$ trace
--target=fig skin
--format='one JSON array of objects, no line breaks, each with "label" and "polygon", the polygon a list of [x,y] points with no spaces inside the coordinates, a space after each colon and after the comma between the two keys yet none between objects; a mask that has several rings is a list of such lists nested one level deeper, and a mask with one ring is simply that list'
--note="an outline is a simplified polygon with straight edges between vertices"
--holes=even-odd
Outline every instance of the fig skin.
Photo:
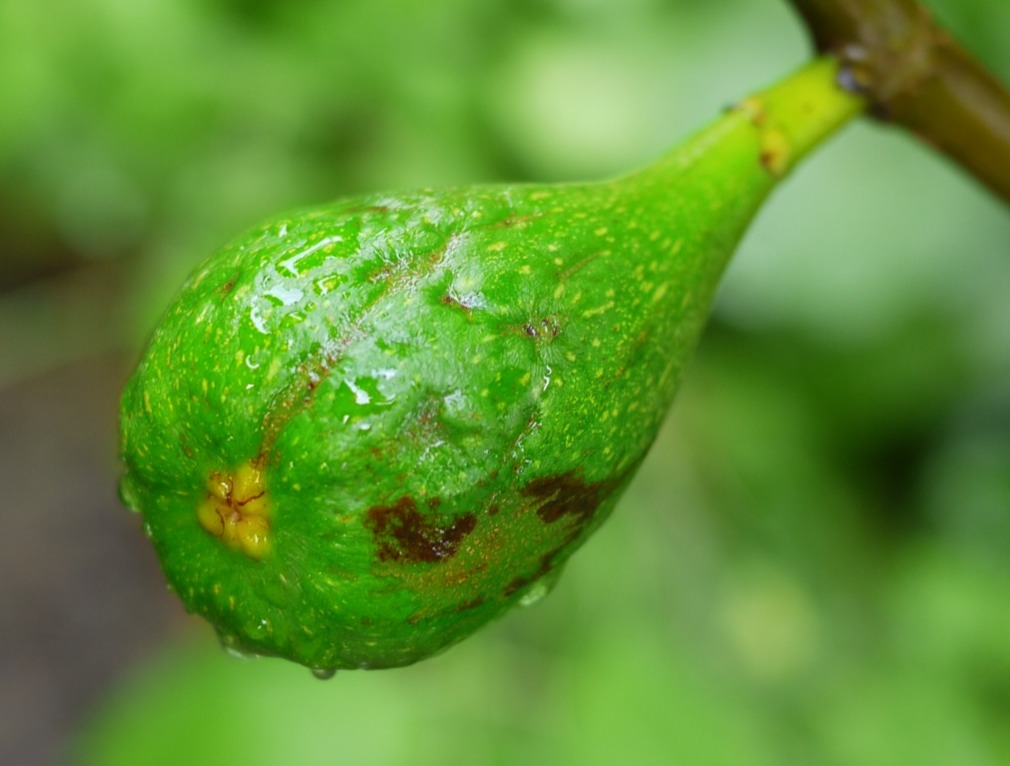
[{"label": "fig skin", "polygon": [[277,218],[247,233],[211,257],[192,275],[158,327],[121,400],[122,497],[142,515],[171,587],[190,610],[209,619],[225,644],[239,651],[284,657],[317,669],[392,667],[421,660],[468,636],[544,583],[607,517],[655,438],[704,323],[725,262],[761,203],[791,164],[814,142],[779,130],[769,116],[804,97],[819,140],[858,111],[858,101],[831,86],[835,65],[820,61],[780,87],[748,100],[644,171],[603,183],[481,187],[361,197]]}]

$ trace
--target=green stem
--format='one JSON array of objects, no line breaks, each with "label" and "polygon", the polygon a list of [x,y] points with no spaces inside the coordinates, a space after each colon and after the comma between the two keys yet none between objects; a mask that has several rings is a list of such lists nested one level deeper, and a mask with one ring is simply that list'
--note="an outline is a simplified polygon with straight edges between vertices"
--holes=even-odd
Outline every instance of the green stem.
[{"label": "green stem", "polygon": [[839,62],[825,56],[812,62],[784,80],[743,101],[739,108],[750,115],[759,135],[762,147],[762,163],[775,175],[781,175],[789,170],[800,160],[866,108],[866,101],[860,96],[844,89],[839,84]]},{"label": "green stem", "polygon": [[914,0],[789,0],[809,27],[818,50],[835,55],[844,63],[853,88],[868,96],[874,116],[903,126],[931,146],[945,153],[1010,204],[1010,92],[931,18],[927,8]]}]

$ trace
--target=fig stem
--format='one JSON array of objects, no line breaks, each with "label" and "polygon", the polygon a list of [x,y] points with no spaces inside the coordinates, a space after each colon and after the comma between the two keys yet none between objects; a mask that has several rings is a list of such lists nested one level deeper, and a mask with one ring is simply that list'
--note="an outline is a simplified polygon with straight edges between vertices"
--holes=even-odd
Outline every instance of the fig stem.
[{"label": "fig stem", "polygon": [[927,144],[946,154],[1010,205],[1010,91],[933,19],[926,6],[915,0],[789,0],[810,30],[816,49],[841,59],[851,88],[866,95],[871,105],[870,114],[881,120],[903,126]]},{"label": "fig stem", "polygon": [[806,155],[865,109],[867,104],[864,98],[845,89],[840,80],[842,73],[838,61],[828,57],[822,57],[811,62],[786,79],[744,100],[736,107],[748,114],[759,133],[762,150],[762,162],[773,175],[780,176],[786,173]]}]

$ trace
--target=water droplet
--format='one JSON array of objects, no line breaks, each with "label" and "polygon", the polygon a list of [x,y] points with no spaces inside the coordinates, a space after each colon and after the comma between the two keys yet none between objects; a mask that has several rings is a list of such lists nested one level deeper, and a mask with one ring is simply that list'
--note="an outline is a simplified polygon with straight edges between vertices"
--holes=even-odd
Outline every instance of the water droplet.
[{"label": "water droplet", "polygon": [[334,677],[337,671],[335,668],[311,668],[310,671],[314,677],[320,680],[328,680]]},{"label": "water droplet", "polygon": [[522,607],[529,607],[538,603],[548,594],[549,590],[548,586],[541,580],[533,584],[523,595],[519,600],[518,604]]},{"label": "water droplet", "polygon": [[222,642],[222,649],[231,657],[237,659],[246,661],[256,659],[257,655],[253,653],[242,650],[235,646]]},{"label": "water droplet", "polygon": [[529,587],[525,593],[519,598],[518,605],[522,607],[531,607],[538,603],[552,591],[560,579],[564,564],[556,567],[543,576]]},{"label": "water droplet", "polygon": [[117,487],[120,502],[130,511],[135,513],[140,512],[139,501],[133,483],[130,479],[129,475],[124,475],[120,480]]},{"label": "water droplet", "polygon": [[353,393],[355,397],[355,402],[360,405],[365,405],[371,403],[371,398],[368,392],[363,389],[350,380],[345,380],[344,382]]},{"label": "water droplet", "polygon": [[264,296],[275,299],[281,305],[287,307],[296,303],[304,297],[303,291],[297,288],[291,288],[278,284],[263,292]]}]

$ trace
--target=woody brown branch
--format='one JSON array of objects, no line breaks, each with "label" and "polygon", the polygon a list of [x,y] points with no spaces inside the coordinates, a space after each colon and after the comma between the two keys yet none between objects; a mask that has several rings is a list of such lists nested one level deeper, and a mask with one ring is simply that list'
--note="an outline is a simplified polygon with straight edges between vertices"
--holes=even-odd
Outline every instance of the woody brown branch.
[{"label": "woody brown branch", "polygon": [[1010,92],[931,18],[929,11],[916,0],[789,0],[808,26],[818,50],[837,56],[845,65],[846,85],[863,93],[871,102],[871,112],[876,118],[903,126],[931,146],[943,152],[1010,204]]}]

